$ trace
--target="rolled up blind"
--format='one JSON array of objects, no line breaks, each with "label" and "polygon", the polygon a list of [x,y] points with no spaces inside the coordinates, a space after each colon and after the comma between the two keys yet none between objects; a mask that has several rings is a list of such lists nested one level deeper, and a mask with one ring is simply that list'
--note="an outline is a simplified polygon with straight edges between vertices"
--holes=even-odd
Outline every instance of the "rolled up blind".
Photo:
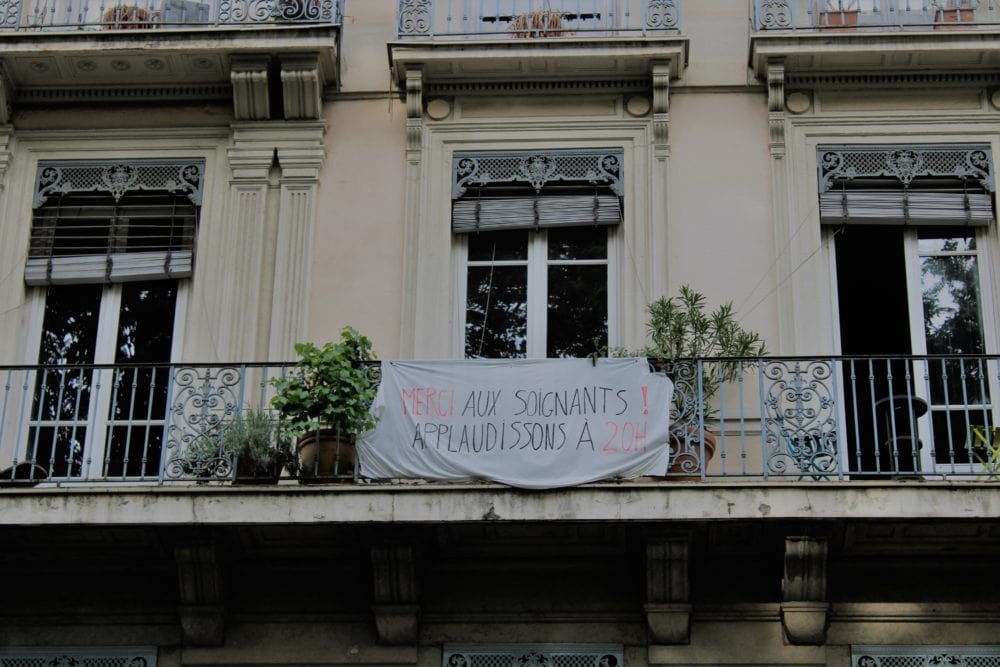
[{"label": "rolled up blind", "polygon": [[183,195],[160,192],[139,192],[128,194],[117,201],[106,193],[77,193],[51,197],[49,202],[34,211],[30,247],[25,269],[25,282],[29,285],[107,283],[191,277],[193,269],[197,208]]},{"label": "rolled up blind", "polygon": [[457,233],[468,233],[478,231],[590,225],[616,225],[622,221],[619,198],[612,194],[600,193],[551,195],[543,191],[537,195],[499,197],[495,196],[478,197],[469,196],[453,201],[452,230]]},{"label": "rolled up blind", "polygon": [[820,194],[820,219],[822,224],[835,225],[897,225],[920,226],[988,226],[994,219],[992,196],[986,192],[969,192],[914,189],[882,190],[871,189],[841,190],[834,189]]}]

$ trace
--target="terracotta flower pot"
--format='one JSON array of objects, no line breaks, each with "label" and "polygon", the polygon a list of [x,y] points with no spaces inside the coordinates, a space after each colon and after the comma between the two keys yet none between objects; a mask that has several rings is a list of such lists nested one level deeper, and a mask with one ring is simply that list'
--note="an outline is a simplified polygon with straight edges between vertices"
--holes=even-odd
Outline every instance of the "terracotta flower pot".
[{"label": "terracotta flower pot", "polygon": [[707,430],[701,431],[694,426],[688,426],[686,438],[682,439],[676,434],[671,436],[671,448],[681,453],[672,456],[666,479],[678,481],[687,481],[700,480],[702,472],[701,452],[702,448],[702,438],[704,442],[704,460],[706,464],[712,459],[717,447],[717,441],[714,435]]},{"label": "terracotta flower pot", "polygon": [[314,478],[353,475],[356,457],[354,441],[338,435],[334,429],[323,429],[307,433],[298,440],[297,449],[300,466],[300,478]]}]

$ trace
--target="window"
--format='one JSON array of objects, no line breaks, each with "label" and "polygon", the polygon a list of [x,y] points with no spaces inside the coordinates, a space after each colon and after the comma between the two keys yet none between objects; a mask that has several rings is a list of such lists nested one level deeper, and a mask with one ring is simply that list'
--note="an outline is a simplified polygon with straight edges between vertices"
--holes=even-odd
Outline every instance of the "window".
[{"label": "window", "polygon": [[24,459],[44,468],[49,478],[156,478],[159,472],[176,314],[183,297],[184,280],[193,273],[194,243],[203,168],[199,162],[135,161],[127,163],[41,162],[24,281],[45,290],[34,397]]},{"label": "window", "polygon": [[989,147],[973,145],[915,146],[851,146],[819,148],[821,223],[834,226],[842,351],[846,355],[877,355],[877,359],[844,364],[846,424],[859,425],[848,434],[853,466],[869,472],[946,471],[971,464],[975,430],[996,423],[991,399],[997,374],[983,355],[996,346],[982,316],[992,301],[985,289],[984,232],[994,223],[992,162]]},{"label": "window", "polygon": [[621,220],[620,183],[621,161],[618,153],[566,152],[539,154],[516,152],[456,155],[452,225],[460,245],[464,273],[461,285],[463,348],[466,357],[532,358],[586,356],[606,349],[609,343],[610,286],[615,229]]}]

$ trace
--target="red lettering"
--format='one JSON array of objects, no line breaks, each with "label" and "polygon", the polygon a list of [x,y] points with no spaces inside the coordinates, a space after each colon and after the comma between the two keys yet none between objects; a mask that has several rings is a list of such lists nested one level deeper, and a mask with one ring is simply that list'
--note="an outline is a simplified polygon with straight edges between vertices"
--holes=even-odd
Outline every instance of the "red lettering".
[{"label": "red lettering", "polygon": [[404,415],[448,417],[454,415],[454,390],[434,388],[410,388],[401,390],[401,397]]},{"label": "red lettering", "polygon": [[618,432],[618,423],[611,421],[605,421],[606,426],[612,427],[613,431],[611,435],[603,446],[601,451],[608,454],[618,451],[617,449],[613,447],[613,443],[617,436]]}]

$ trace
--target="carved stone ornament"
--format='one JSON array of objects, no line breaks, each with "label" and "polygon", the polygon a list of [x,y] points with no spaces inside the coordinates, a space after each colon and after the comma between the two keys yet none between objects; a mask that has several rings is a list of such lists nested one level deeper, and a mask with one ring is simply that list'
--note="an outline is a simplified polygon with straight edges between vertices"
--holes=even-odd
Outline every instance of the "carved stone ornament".
[{"label": "carved stone ornament", "polygon": [[828,622],[829,605],[826,601],[826,577],[828,545],[826,539],[801,536],[786,538],[784,576],[782,582],[782,602],[780,606],[783,627],[789,643],[797,645],[818,645],[825,641]]},{"label": "carved stone ornament", "polygon": [[107,192],[117,201],[127,192],[137,190],[164,190],[168,192],[186,194],[193,205],[200,205],[202,200],[204,160],[171,160],[135,159],[116,161],[86,161],[76,160],[39,162],[33,204],[34,209],[43,206],[50,195],[92,191]]},{"label": "carved stone ornament", "polygon": [[539,192],[547,184],[557,181],[608,185],[616,195],[622,196],[623,154],[620,149],[606,151],[574,150],[537,152],[515,151],[468,153],[456,153],[453,159],[453,199],[459,199],[472,186],[484,186],[497,183],[526,183]]},{"label": "carved stone ornament", "polygon": [[951,177],[976,181],[988,192],[994,191],[992,157],[989,145],[943,144],[937,145],[844,146],[819,146],[817,156],[819,168],[819,189],[821,193],[829,191],[837,181],[861,178],[895,178],[907,187],[915,178],[929,176]]}]

